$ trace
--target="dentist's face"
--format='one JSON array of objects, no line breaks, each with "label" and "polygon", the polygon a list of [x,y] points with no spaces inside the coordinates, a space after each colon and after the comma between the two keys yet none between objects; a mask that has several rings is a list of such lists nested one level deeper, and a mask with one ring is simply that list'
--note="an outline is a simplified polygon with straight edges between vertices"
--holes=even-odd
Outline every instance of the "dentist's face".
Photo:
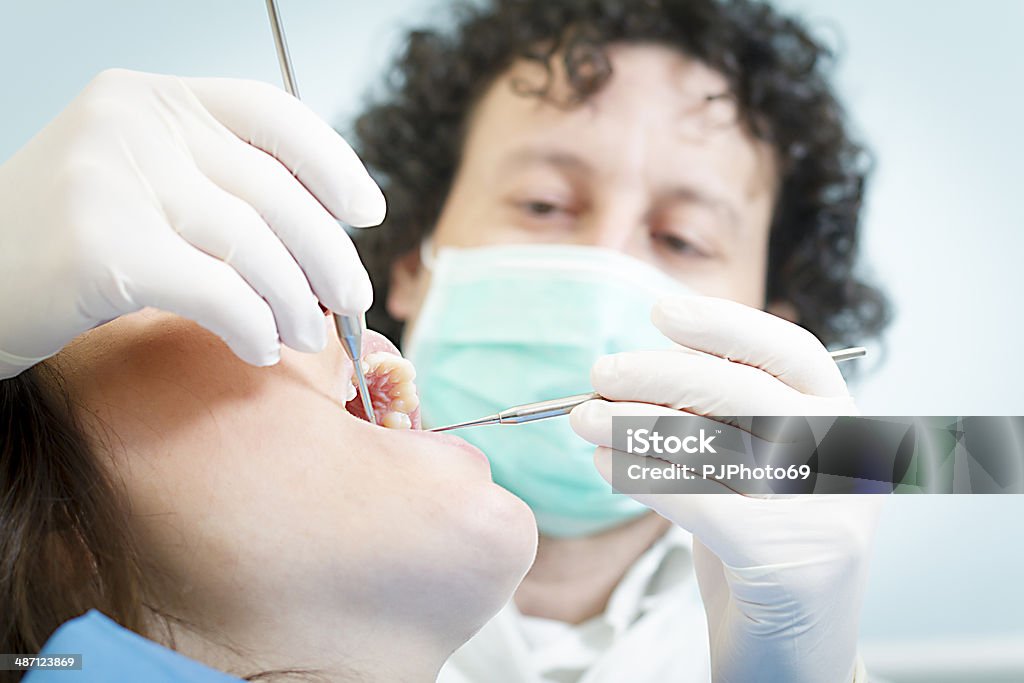
[{"label": "dentist's face", "polygon": [[[544,73],[537,65],[517,64],[484,93],[470,118],[459,169],[433,235],[434,246],[465,247],[517,243],[563,243],[601,246],[622,251],[656,266],[703,294],[729,298],[756,307],[764,307],[769,231],[778,178],[770,146],[756,139],[739,124],[734,104],[728,98],[716,99],[701,110],[700,101],[728,92],[724,77],[670,48],[650,45],[623,45],[608,50],[614,73],[604,88],[580,106],[567,109],[515,91],[516,80],[532,87],[543,84]],[[423,269],[407,261],[395,265],[388,305],[392,315],[413,324],[429,279]],[[564,95],[567,88],[556,73],[554,96]]]}]

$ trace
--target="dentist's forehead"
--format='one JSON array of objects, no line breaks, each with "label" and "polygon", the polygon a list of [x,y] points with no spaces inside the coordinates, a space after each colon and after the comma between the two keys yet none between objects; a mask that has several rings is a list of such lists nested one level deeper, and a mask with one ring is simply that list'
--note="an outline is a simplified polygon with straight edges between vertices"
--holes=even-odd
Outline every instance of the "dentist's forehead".
[{"label": "dentist's forehead", "polygon": [[[559,58],[552,59],[550,76],[541,64],[522,60],[514,65],[486,91],[470,118],[465,150],[497,158],[503,174],[513,162],[544,156],[557,160],[561,170],[584,173],[588,159],[597,161],[593,165],[640,182],[670,182],[692,187],[701,186],[719,196],[726,190],[737,194],[736,200],[774,193],[777,173],[772,146],[754,137],[742,123],[724,75],[674,49],[658,45],[612,45],[607,50],[613,74],[599,90],[579,105],[565,106],[573,93]],[[548,86],[548,99],[528,94]]]},{"label": "dentist's forehead", "polygon": [[600,113],[608,111],[626,113],[652,121],[681,123],[690,118],[696,104],[710,97],[729,94],[729,83],[722,74],[670,47],[650,44],[626,45],[611,45],[605,49],[611,68],[611,75],[595,93],[586,98],[581,106],[570,106],[576,95],[570,83],[561,56],[555,56],[550,63],[550,71],[537,61],[519,60],[491,87],[501,88],[520,96],[545,90],[547,98],[523,96],[533,113],[555,120],[564,118],[567,113]]}]

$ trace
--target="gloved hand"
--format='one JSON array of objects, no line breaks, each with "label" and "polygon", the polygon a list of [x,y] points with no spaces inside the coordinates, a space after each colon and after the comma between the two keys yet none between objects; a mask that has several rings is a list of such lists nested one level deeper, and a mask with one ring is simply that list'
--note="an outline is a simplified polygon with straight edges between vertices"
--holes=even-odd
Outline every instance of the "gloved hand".
[{"label": "gloved hand", "polygon": [[226,79],[190,79],[116,70],[102,73],[53,121],[0,168],[0,378],[9,377],[58,351],[76,335],[120,315],[151,305],[192,319],[224,339],[237,355],[256,366],[276,363],[281,342],[301,351],[319,351],[326,344],[326,330],[317,299],[337,313],[365,312],[372,300],[371,283],[351,241],[335,218],[356,226],[376,225],[384,219],[385,198],[350,147],[303,104],[270,84]]},{"label": "gloved hand", "polygon": [[[693,493],[632,495],[636,499],[693,534],[696,571],[709,625],[713,678],[717,682],[786,681],[790,683],[848,683],[854,680],[859,613],[866,579],[868,553],[881,500],[878,496],[802,496],[766,499],[739,495],[716,481],[698,479],[690,483]],[[666,350],[622,353],[601,358],[592,369],[593,387],[610,401],[592,401],[575,408],[570,420],[578,435],[599,446],[594,459],[603,476],[611,482],[611,416],[695,414],[729,416],[854,414],[855,408],[839,370],[824,348],[810,333],[784,320],[734,302],[706,297],[690,297],[660,302],[651,316],[659,330],[682,347]],[[616,452],[616,457],[637,457]]]}]

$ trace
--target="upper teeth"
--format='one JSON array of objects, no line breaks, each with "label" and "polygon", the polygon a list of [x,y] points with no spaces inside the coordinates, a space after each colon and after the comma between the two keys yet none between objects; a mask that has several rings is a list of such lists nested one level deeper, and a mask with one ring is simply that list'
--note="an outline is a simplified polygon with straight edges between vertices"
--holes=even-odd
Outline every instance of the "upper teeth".
[{"label": "upper teeth", "polygon": [[375,352],[363,357],[363,367],[366,375],[371,375],[384,392],[373,397],[378,405],[383,402],[387,403],[379,422],[385,427],[403,429],[411,428],[411,420],[409,415],[420,405],[414,381],[415,369],[411,362],[395,354],[387,352]]},{"label": "upper teeth", "polygon": [[365,364],[377,374],[387,373],[393,382],[408,381],[414,379],[416,375],[414,367],[410,361],[393,353],[385,352],[376,352],[365,356]]}]

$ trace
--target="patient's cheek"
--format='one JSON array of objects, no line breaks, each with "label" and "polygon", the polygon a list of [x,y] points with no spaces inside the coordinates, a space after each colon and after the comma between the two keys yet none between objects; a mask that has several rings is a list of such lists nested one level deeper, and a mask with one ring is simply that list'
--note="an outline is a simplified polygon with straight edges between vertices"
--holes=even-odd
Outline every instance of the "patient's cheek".
[{"label": "patient's cheek", "polygon": [[[401,429],[420,428],[419,401],[414,381],[415,370],[411,362],[396,354],[385,351],[379,351],[366,355],[363,360],[364,369],[374,411],[376,423],[384,427]],[[346,405],[347,410],[358,417],[365,419],[366,415],[358,396],[353,395]]]}]

